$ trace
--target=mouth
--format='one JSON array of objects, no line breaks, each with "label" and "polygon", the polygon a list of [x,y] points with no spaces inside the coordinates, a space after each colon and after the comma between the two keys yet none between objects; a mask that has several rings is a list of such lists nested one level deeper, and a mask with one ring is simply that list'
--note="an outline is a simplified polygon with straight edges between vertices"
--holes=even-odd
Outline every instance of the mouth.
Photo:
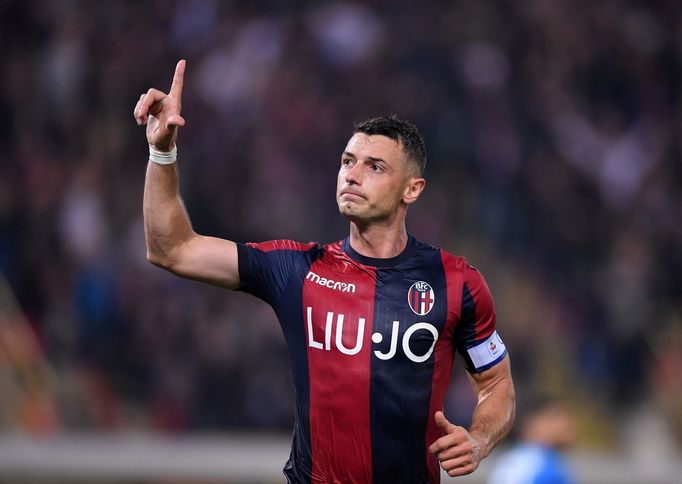
[{"label": "mouth", "polygon": [[365,199],[367,198],[363,195],[357,192],[348,190],[344,190],[340,192],[339,198],[346,197],[352,199]]}]

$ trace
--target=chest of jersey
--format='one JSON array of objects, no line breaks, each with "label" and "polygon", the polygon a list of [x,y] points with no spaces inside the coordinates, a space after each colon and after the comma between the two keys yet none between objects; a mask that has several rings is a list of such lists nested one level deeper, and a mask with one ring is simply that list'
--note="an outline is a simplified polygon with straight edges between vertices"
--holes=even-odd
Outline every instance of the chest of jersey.
[{"label": "chest of jersey", "polygon": [[447,309],[445,281],[441,268],[437,265],[425,265],[402,269],[369,267],[338,260],[331,256],[324,256],[309,267],[303,286],[303,307],[308,349],[347,357],[349,365],[356,356],[367,356],[383,361],[393,360],[421,364],[429,361],[446,322]]},{"label": "chest of jersey", "polygon": [[418,258],[396,267],[373,267],[359,264],[338,253],[327,253],[310,265],[304,277],[302,292],[302,307],[309,377],[310,413],[309,418],[311,435],[326,435],[335,428],[329,437],[315,438],[313,444],[313,475],[319,472],[319,482],[332,482],[324,470],[329,467],[340,482],[424,482],[426,429],[432,394],[432,386],[436,356],[445,354],[446,359],[452,359],[451,335],[446,329],[447,303],[445,275],[439,260],[427,261]]}]

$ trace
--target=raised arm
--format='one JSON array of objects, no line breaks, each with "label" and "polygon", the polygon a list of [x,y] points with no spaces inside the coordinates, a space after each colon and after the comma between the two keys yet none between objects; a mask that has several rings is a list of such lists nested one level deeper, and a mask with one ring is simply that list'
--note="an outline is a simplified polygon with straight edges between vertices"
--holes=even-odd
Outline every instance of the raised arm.
[{"label": "raised arm", "polygon": [[439,460],[443,469],[451,476],[457,476],[469,474],[475,470],[483,458],[487,457],[495,446],[511,429],[515,413],[515,394],[510,369],[509,356],[505,356],[501,362],[483,372],[469,374],[478,402],[473,414],[470,430],[449,423],[441,411],[435,413],[435,421],[445,434],[435,442],[428,448]]},{"label": "raised arm", "polygon": [[[143,204],[144,226],[148,261],[181,277],[193,279],[232,289],[239,285],[238,261],[236,243],[227,240],[199,235],[193,229],[179,192],[177,163],[160,164],[149,160],[146,174]],[[181,116],[181,99],[186,61],[182,60],[177,64],[171,88],[168,94],[152,88],[141,96],[134,109],[134,116],[139,126],[146,123],[146,135],[150,148],[169,156],[175,146],[178,128],[185,125],[185,121]]]}]

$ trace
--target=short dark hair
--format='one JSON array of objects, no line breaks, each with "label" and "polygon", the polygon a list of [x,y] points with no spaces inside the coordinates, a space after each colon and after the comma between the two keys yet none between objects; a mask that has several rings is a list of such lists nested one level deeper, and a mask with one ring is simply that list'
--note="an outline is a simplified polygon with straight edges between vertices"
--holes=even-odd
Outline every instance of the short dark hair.
[{"label": "short dark hair", "polygon": [[408,121],[402,119],[394,114],[369,118],[354,125],[354,133],[363,133],[369,135],[382,135],[402,144],[403,148],[408,160],[413,162],[417,167],[419,176],[423,176],[426,166],[427,157],[425,143],[422,136],[415,125]]}]

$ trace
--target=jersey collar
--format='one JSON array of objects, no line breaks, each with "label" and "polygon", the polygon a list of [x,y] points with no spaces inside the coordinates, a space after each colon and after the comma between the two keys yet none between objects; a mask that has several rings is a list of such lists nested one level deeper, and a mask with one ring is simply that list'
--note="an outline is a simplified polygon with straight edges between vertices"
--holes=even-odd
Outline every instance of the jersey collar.
[{"label": "jersey collar", "polygon": [[408,234],[408,240],[405,248],[401,253],[394,257],[388,258],[376,258],[365,256],[360,254],[351,247],[349,235],[343,242],[343,250],[353,260],[361,264],[376,267],[391,267],[396,266],[407,260],[412,256],[417,245],[416,240],[412,235]]}]

